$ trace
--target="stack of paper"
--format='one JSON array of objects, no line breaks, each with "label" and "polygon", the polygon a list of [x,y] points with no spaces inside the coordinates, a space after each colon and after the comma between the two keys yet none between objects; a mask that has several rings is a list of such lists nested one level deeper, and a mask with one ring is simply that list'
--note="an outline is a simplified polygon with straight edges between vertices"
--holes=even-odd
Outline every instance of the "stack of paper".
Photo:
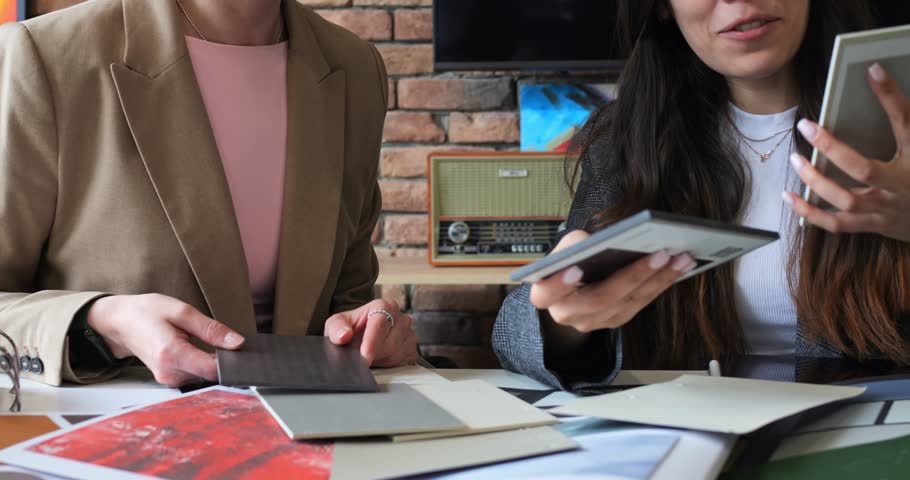
[{"label": "stack of paper", "polygon": [[483,381],[475,380],[459,382],[444,382],[413,385],[399,384],[383,385],[378,393],[315,393],[263,388],[255,388],[256,392],[290,438],[298,439],[323,439],[377,436],[390,436],[397,442],[494,432],[555,424],[559,419]]},{"label": "stack of paper", "polygon": [[0,462],[47,473],[80,478],[130,478],[129,474],[168,478],[219,479],[246,478],[373,478],[419,474],[559,452],[577,448],[577,442],[548,427],[403,443],[381,440],[325,442],[297,442],[288,438],[258,399],[245,391],[213,386],[172,400],[85,422],[73,428],[51,433],[0,451]]},{"label": "stack of paper", "polygon": [[330,345],[323,339],[258,335],[249,338],[241,351],[218,351],[219,378],[223,385],[251,385],[263,404],[290,440],[334,440],[332,478],[370,478],[417,474],[526,457],[577,448],[577,443],[560,433],[544,426],[559,423],[555,417],[524,402],[488,383],[478,380],[453,382],[418,366],[375,372],[366,382],[358,350]]}]

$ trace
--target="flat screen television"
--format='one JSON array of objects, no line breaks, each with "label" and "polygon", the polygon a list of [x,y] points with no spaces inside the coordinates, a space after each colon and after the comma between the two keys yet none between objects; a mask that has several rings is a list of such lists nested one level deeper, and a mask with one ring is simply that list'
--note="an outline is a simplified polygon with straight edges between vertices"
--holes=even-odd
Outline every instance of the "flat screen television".
[{"label": "flat screen television", "polygon": [[[457,70],[537,70],[620,69],[625,61],[615,28],[616,18],[616,0],[433,0],[434,62],[436,71]],[[889,26],[910,23],[910,6],[906,0],[872,0],[872,4],[877,11],[877,26]]]},{"label": "flat screen television", "polygon": [[616,0],[433,0],[434,42],[434,62],[436,71],[455,70],[540,70],[614,69],[622,67],[623,62],[618,38],[615,32]]}]

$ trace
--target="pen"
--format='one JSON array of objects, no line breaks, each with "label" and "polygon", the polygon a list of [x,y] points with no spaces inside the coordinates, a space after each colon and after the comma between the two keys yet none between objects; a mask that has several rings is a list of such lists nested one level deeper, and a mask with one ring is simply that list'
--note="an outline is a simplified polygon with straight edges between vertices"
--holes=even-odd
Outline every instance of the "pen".
[{"label": "pen", "polygon": [[708,372],[709,376],[716,377],[720,377],[721,375],[720,363],[716,360],[710,360],[708,367]]}]

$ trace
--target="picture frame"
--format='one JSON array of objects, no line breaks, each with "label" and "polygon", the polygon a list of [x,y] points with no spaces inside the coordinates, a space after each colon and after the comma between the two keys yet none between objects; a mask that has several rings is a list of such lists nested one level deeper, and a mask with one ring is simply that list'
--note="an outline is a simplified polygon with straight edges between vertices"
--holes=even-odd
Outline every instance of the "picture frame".
[{"label": "picture frame", "polygon": [[534,80],[519,82],[518,90],[521,131],[520,150],[528,152],[565,152],[569,149],[572,139],[584,124],[590,115],[602,105],[616,99],[617,87],[615,83],[570,81],[560,82]]},{"label": "picture frame", "polygon": [[0,24],[15,21],[21,21],[27,19],[27,0],[0,0]]}]

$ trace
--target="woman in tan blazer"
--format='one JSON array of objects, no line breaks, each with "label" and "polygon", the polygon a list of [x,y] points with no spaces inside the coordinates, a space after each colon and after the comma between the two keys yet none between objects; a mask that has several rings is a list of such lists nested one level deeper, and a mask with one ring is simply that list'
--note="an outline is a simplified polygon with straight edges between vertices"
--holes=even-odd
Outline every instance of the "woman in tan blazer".
[{"label": "woman in tan blazer", "polygon": [[[384,66],[375,48],[293,0],[98,0],[0,29],[0,327],[15,340],[27,363],[22,376],[58,385],[62,378],[82,382],[106,378],[119,359],[136,356],[152,370],[159,382],[174,386],[202,377],[216,379],[214,357],[189,342],[225,348],[239,348],[245,335],[263,329],[282,335],[329,335],[337,344],[363,340],[360,352],[375,366],[392,366],[416,361],[416,340],[408,318],[393,304],[371,299],[378,266],[370,239],[381,207],[376,172],[388,92]],[[245,178],[227,175],[220,150],[223,142],[247,140],[218,136],[212,118],[238,120],[224,104],[216,114],[197,78],[199,66],[188,45],[202,40],[209,48],[255,48],[287,42],[281,62],[286,76],[286,125],[277,138],[286,138],[280,212],[277,217],[269,302],[254,305],[246,248],[245,220],[236,215],[236,184]]]}]

